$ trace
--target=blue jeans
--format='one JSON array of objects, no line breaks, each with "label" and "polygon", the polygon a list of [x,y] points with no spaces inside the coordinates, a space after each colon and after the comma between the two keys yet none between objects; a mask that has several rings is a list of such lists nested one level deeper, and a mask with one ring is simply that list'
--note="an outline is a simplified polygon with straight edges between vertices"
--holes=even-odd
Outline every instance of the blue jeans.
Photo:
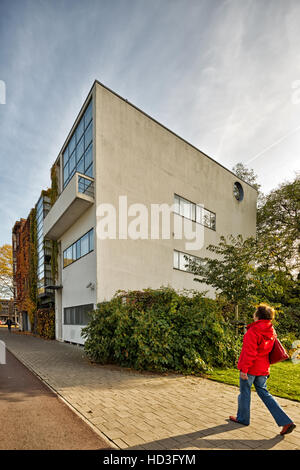
[{"label": "blue jeans", "polygon": [[245,425],[250,425],[250,413],[251,391],[251,387],[253,383],[258,395],[264,403],[272,415],[278,426],[283,426],[293,422],[285,413],[277,402],[273,397],[267,390],[266,383],[268,376],[256,376],[248,374],[248,380],[244,380],[240,378],[240,393],[238,397],[238,407],[237,420],[241,423]]}]

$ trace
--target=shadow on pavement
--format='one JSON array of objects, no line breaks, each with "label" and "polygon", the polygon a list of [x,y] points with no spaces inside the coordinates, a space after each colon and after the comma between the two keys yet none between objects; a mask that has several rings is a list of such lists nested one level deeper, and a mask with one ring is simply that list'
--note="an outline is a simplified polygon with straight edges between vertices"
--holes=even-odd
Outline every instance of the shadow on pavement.
[{"label": "shadow on pavement", "polygon": [[[228,439],[206,439],[206,437],[232,431],[241,428],[245,428],[245,426],[237,423],[233,423],[228,420],[228,423],[197,431],[196,432],[173,436],[169,438],[153,441],[143,444],[143,448],[150,450],[159,449],[170,449],[175,446],[179,449],[182,448],[192,447],[196,449],[217,449],[240,450],[249,450],[253,449],[260,450],[265,450],[272,449],[277,444],[285,438],[283,436],[277,435],[269,439],[231,439],[228,435]],[[140,446],[133,446],[126,449],[129,450],[138,449]],[[173,444],[175,439],[176,445]]]}]

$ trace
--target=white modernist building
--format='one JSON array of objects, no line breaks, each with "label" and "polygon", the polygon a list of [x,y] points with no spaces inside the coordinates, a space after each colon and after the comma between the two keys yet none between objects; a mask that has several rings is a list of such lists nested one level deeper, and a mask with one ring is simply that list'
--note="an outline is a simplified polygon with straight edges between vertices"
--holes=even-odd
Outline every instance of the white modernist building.
[{"label": "white modernist building", "polygon": [[[228,170],[96,80],[54,164],[58,185],[58,198],[44,220],[44,237],[58,242],[58,276],[56,282],[56,339],[83,344],[81,329],[87,322],[87,312],[104,300],[108,300],[120,289],[126,290],[152,288],[169,285],[177,289],[201,289],[201,285],[193,280],[194,276],[188,270],[188,260],[207,255],[206,245],[217,244],[221,235],[240,234],[244,237],[255,235],[256,227],[256,190]],[[166,223],[169,208],[170,227]],[[166,212],[159,217],[159,209],[163,212],[165,207]],[[180,226],[184,228],[180,238]]]}]

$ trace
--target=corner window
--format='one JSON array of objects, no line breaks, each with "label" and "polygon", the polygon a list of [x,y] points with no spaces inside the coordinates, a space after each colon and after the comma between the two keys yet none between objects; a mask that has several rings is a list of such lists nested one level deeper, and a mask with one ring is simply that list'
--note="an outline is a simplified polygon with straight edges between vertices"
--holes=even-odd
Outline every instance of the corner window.
[{"label": "corner window", "polygon": [[92,145],[93,139],[93,122],[92,117],[93,105],[91,100],[84,114],[78,124],[63,154],[64,176],[64,189],[75,173],[78,172],[93,177],[93,167],[92,163],[93,157],[93,149]]},{"label": "corner window", "polygon": [[88,232],[69,247],[63,252],[63,264],[64,268],[71,264],[82,257],[94,250],[94,229],[92,229]]}]

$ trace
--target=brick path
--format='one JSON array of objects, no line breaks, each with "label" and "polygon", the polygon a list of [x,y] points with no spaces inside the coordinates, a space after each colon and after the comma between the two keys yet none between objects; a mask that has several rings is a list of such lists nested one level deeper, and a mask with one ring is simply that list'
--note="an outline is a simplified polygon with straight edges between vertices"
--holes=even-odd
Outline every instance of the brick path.
[{"label": "brick path", "polygon": [[236,414],[238,388],[196,377],[171,374],[165,375],[139,372],[117,367],[92,364],[88,361],[81,347],[55,341],[47,341],[30,336],[0,330],[0,337],[12,353],[51,387],[78,412],[111,441],[117,448],[126,449],[208,450],[231,449],[247,450],[270,449],[300,450],[300,403],[278,397],[278,402],[298,425],[294,432],[284,437],[278,435],[280,429],[254,391],[252,395],[252,422],[247,428],[227,421],[229,414]]}]

